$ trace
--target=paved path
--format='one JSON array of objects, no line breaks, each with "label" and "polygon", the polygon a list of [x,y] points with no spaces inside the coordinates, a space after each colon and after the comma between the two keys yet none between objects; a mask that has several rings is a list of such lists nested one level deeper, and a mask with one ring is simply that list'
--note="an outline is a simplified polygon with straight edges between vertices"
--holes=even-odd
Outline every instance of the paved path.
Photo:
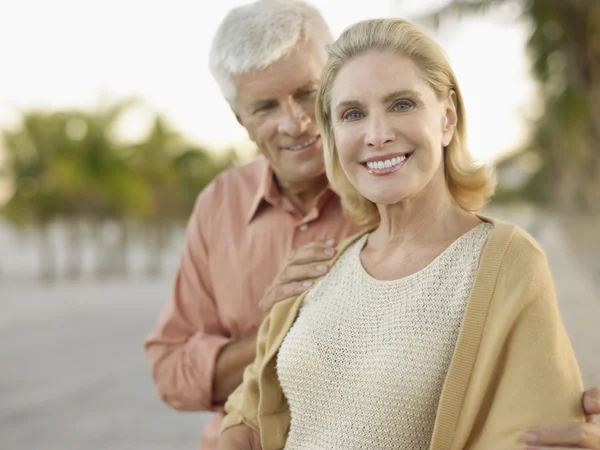
[{"label": "paved path", "polygon": [[199,432],[207,416],[202,413],[177,413],[162,404],[155,394],[142,350],[143,339],[154,323],[157,312],[168,295],[170,280],[155,283],[140,283],[81,284],[46,288],[21,284],[0,286],[0,450],[193,450],[197,448]]},{"label": "paved path", "polygon": [[[591,252],[587,252],[585,259],[578,258],[566,243],[565,232],[554,222],[550,222],[539,234],[538,239],[547,254],[554,279],[560,308],[564,322],[579,362],[585,386],[595,386],[600,385],[600,285],[593,279],[596,275],[585,262],[591,258]],[[597,250],[594,268],[598,266],[598,261],[600,257],[600,249]]]},{"label": "paved path", "polygon": [[[171,279],[170,275],[153,283],[144,280],[98,284],[94,282],[46,287],[20,279],[0,279],[0,449],[22,450],[194,450],[197,445],[199,432],[207,416],[201,413],[175,413],[161,403],[155,395],[142,350],[143,339],[154,323],[157,312],[169,294]],[[538,232],[538,238],[549,256],[566,325],[581,365],[586,385],[600,385],[600,289],[592,283],[591,277],[565,244],[561,230],[556,224],[551,223]]]}]

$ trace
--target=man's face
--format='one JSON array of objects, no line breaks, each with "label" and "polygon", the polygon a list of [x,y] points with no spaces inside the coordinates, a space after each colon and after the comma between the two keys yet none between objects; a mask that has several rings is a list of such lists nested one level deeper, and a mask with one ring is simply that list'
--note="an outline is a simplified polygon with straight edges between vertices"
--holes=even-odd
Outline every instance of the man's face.
[{"label": "man's face", "polygon": [[315,121],[315,97],[324,62],[312,43],[299,43],[288,56],[275,62],[264,70],[248,72],[234,77],[237,90],[237,97],[235,111],[237,119],[246,129],[251,140],[256,143],[260,151],[268,160],[280,183],[285,186],[310,181],[324,174],[324,167],[321,140]]}]

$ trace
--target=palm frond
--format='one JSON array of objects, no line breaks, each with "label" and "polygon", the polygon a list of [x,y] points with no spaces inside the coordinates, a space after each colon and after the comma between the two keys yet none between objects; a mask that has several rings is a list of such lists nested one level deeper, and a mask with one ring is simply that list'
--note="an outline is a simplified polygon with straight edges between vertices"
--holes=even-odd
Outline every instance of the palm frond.
[{"label": "palm frond", "polygon": [[416,17],[415,21],[430,27],[439,28],[440,24],[450,20],[477,15],[484,15],[495,9],[503,6],[509,3],[515,3],[508,0],[454,0],[431,12],[420,15]]}]

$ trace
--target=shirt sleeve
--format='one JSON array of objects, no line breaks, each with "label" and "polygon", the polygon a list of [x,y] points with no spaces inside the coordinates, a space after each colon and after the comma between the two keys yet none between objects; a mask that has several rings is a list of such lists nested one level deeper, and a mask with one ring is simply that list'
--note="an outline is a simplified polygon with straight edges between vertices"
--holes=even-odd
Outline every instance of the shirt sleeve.
[{"label": "shirt sleeve", "polygon": [[295,296],[276,304],[260,326],[257,337],[256,356],[254,362],[246,367],[244,372],[243,381],[229,397],[225,405],[226,414],[221,425],[221,432],[234,426],[243,424],[260,433],[262,448],[284,448],[290,421],[290,414],[289,407],[280,386],[276,369],[276,354],[281,343],[295,318],[302,296]]},{"label": "shirt sleeve", "polygon": [[177,410],[194,411],[220,409],[220,405],[213,404],[213,379],[217,357],[221,349],[231,340],[220,322],[213,291],[209,270],[207,245],[201,224],[203,212],[210,211],[208,202],[210,195],[210,185],[199,196],[192,214],[187,224],[185,244],[179,269],[177,273],[171,297],[160,314],[156,327],[145,341],[145,352],[151,367],[155,386],[162,400]]},{"label": "shirt sleeve", "polygon": [[258,414],[260,395],[259,382],[259,378],[267,349],[267,342],[270,324],[270,317],[268,316],[260,326],[257,337],[256,356],[254,361],[245,368],[243,376],[243,381],[229,397],[225,405],[225,416],[221,424],[221,432],[236,425],[244,424],[250,427],[256,431],[259,431]]}]

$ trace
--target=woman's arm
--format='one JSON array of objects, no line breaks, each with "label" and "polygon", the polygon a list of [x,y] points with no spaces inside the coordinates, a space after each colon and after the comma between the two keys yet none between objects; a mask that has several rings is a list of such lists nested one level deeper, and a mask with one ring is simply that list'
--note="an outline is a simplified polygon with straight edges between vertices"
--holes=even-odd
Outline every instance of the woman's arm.
[{"label": "woman's arm", "polygon": [[[226,415],[223,419],[221,426],[221,434],[225,434],[229,429],[242,425],[250,428],[256,432],[256,439],[266,448],[283,448],[285,444],[285,437],[287,433],[287,428],[283,428],[289,421],[289,408],[279,385],[276,370],[276,350],[295,318],[302,296],[289,298],[275,305],[260,327],[257,336],[256,356],[254,362],[246,367],[243,377],[243,381],[229,397],[225,405]],[[259,421],[259,417],[265,417],[267,424],[263,421]]]},{"label": "woman's arm", "polygon": [[216,450],[262,450],[260,443],[260,438],[258,432],[245,424],[234,426],[223,431],[220,436],[217,445]]},{"label": "woman's arm", "polygon": [[473,450],[488,450],[504,448],[519,448],[524,445],[523,435],[525,431],[534,426],[586,421],[581,406],[582,381],[577,362],[559,311],[550,270],[545,255],[538,249],[524,243],[509,262],[508,267],[500,276],[481,344],[481,350],[471,382],[473,391],[478,391],[479,400],[473,404],[473,428],[463,448]]}]

